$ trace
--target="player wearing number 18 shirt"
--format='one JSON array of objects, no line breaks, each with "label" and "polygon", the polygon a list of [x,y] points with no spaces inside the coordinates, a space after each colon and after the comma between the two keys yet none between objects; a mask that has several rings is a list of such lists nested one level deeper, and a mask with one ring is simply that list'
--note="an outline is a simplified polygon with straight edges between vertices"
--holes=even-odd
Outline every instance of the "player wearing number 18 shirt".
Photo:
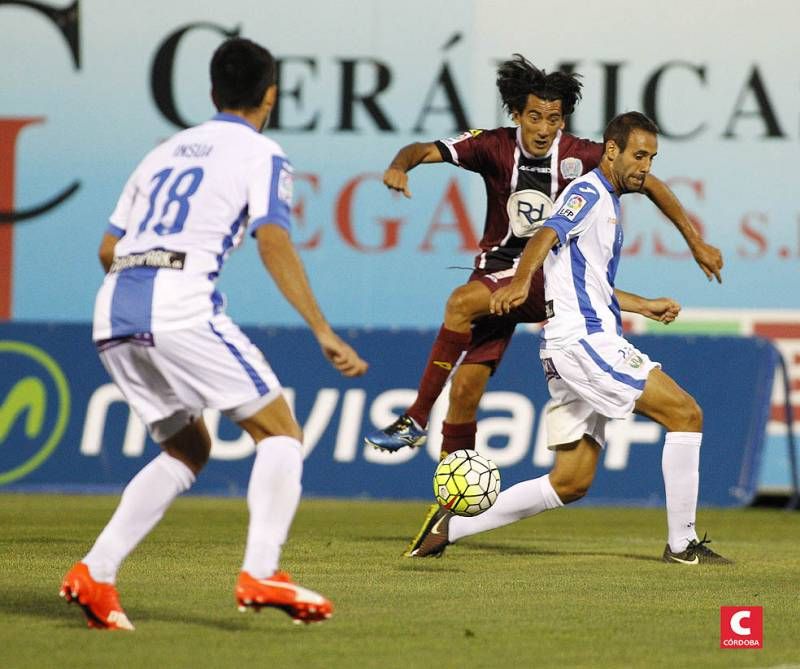
[{"label": "player wearing number 18 shirt", "polygon": [[225,260],[242,242],[246,234],[253,236],[262,225],[271,224],[289,231],[292,194],[292,168],[280,146],[256,130],[241,117],[220,112],[209,121],[174,135],[149,153],[129,178],[110,220],[108,232],[118,238],[114,262],[97,296],[94,318],[94,339],[99,340],[147,332],[154,333],[191,327],[204,323],[223,311],[223,299],[214,287]]},{"label": "player wearing number 18 shirt", "polygon": [[62,582],[60,596],[81,606],[91,628],[134,630],[120,604],[114,580],[123,561],[157,523],[176,496],[189,489],[209,458],[212,443],[202,418],[202,409],[215,408],[240,425],[257,444],[247,495],[250,518],[243,564],[234,591],[240,610],[277,607],[298,622],[318,622],[330,617],[333,607],[325,597],[293,583],[287,574],[278,570],[279,557],[300,497],[302,464],[301,432],[283,395],[281,385],[264,357],[224,312],[224,300],[214,286],[228,255],[249,235],[255,236],[262,262],[283,294],[308,324],[326,357],[345,377],[363,374],[367,365],[352,348],[334,333],[318,306],[289,236],[293,170],[279,145],[261,135],[277,96],[274,60],[268,50],[246,39],[234,38],[219,46],[211,61],[212,98],[219,113],[206,123],[177,134],[149,153],[127,181],[100,247],[100,259],[107,273],[95,302],[94,337],[102,362],[125,397],[164,452],[143,468],[125,488],[118,508],[86,556],[69,570]]}]

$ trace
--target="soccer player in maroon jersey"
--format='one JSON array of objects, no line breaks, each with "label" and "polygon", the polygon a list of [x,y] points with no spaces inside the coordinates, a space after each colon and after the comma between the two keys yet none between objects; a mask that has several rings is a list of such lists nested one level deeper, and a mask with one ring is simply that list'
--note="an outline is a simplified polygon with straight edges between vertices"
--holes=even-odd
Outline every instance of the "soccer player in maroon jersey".
[{"label": "soccer player in maroon jersey", "polygon": [[[487,205],[484,231],[469,281],[452,292],[446,304],[444,322],[436,338],[418,388],[417,398],[404,414],[390,425],[367,435],[364,442],[388,452],[424,444],[431,408],[452,373],[449,407],[443,427],[442,456],[459,449],[474,448],[477,409],[489,378],[498,366],[517,324],[546,320],[542,271],[535,273],[527,302],[506,316],[488,316],[491,293],[510,282],[520,254],[528,238],[549,215],[554,199],[571,181],[598,166],[604,144],[580,138],[564,131],[565,121],[581,98],[581,83],[575,74],[541,71],[519,54],[498,66],[497,85],[504,106],[516,126],[466,132],[457,137],[429,143],[415,143],[401,148],[384,174],[385,185],[410,197],[407,173],[419,164],[448,162],[480,174],[486,187]],[[721,280],[722,257],[718,249],[703,241],[670,188],[649,174],[641,189],[680,231],[706,277]]]}]

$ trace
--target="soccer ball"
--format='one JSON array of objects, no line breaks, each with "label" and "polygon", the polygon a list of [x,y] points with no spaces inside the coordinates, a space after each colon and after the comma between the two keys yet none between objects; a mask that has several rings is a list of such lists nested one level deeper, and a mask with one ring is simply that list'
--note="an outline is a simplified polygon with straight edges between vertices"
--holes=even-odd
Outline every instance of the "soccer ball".
[{"label": "soccer ball", "polygon": [[441,506],[460,516],[475,516],[489,509],[495,501],[500,490],[500,474],[495,464],[475,451],[463,449],[453,452],[440,462],[436,469],[433,480],[434,495]]}]

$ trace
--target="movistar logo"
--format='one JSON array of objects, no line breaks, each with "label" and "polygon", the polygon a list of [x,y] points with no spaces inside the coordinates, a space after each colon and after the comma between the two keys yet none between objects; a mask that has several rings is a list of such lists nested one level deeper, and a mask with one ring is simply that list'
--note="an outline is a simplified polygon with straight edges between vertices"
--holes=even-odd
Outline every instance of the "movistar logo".
[{"label": "movistar logo", "polygon": [[[59,365],[43,350],[29,343],[14,341],[0,341],[0,365],[4,370],[4,379],[0,381],[0,486],[21,478],[38,468],[51,454],[63,436],[70,411],[70,394],[66,379]],[[10,386],[2,382],[10,379]]]},{"label": "movistar logo", "polygon": [[4,441],[17,417],[20,413],[28,411],[25,423],[25,434],[28,438],[32,439],[38,436],[42,429],[46,408],[46,389],[41,380],[35,377],[26,377],[15,384],[0,407],[0,444]]}]

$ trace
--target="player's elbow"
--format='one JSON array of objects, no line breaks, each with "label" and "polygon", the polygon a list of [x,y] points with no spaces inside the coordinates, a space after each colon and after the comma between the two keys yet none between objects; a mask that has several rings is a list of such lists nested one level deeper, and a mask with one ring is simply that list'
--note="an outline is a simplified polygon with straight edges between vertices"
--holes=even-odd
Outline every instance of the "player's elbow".
[{"label": "player's elbow", "polygon": [[259,255],[264,263],[267,264],[274,260],[289,252],[292,244],[287,230],[281,226],[269,223],[259,227],[256,231],[256,238]]},{"label": "player's elbow", "polygon": [[115,254],[115,248],[118,241],[118,238],[111,234],[105,233],[102,239],[98,251],[98,257],[104,271],[108,272],[113,262]]},{"label": "player's elbow", "polygon": [[108,272],[114,260],[114,246],[110,247],[103,243],[98,250],[98,259],[105,272]]}]

